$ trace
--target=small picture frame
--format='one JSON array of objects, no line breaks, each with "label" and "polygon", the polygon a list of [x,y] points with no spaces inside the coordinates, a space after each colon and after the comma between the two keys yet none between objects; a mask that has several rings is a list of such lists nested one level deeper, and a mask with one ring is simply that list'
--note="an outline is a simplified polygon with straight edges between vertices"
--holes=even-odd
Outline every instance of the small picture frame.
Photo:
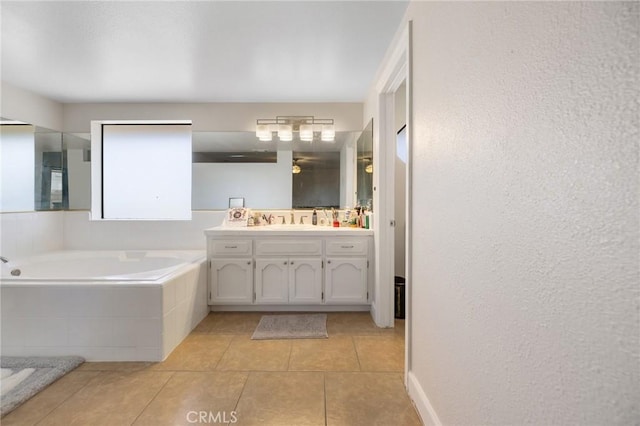
[{"label": "small picture frame", "polygon": [[244,197],[230,197],[229,200],[229,208],[241,208],[245,206],[245,201]]}]

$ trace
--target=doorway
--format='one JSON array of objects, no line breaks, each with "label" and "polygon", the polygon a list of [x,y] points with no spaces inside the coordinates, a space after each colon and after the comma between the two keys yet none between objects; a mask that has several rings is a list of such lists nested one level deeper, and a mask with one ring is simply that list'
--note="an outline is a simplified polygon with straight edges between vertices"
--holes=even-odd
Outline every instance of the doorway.
[{"label": "doorway", "polygon": [[[409,386],[408,379],[411,368],[412,324],[411,294],[412,290],[412,195],[412,119],[411,100],[412,84],[411,61],[411,41],[412,23],[410,20],[397,41],[382,72],[377,85],[377,112],[378,120],[375,129],[374,151],[379,157],[379,172],[374,178],[374,190],[378,186],[378,196],[374,203],[377,219],[374,223],[376,234],[376,304],[373,313],[377,326],[393,327],[395,319],[395,293],[394,278],[397,272],[404,273],[405,281],[405,375],[405,385]],[[406,162],[397,158],[398,152],[406,152]],[[398,131],[404,126],[401,136],[404,140],[398,141]],[[396,167],[397,160],[401,163]],[[396,191],[396,185],[401,186]]]}]

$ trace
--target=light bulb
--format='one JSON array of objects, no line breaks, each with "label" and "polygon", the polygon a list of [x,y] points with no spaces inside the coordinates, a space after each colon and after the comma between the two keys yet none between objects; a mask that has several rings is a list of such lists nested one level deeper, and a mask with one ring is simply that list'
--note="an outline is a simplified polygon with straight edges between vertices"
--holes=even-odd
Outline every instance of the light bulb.
[{"label": "light bulb", "polygon": [[279,125],[278,128],[278,136],[281,141],[292,141],[293,137],[292,126],[290,125]]},{"label": "light bulb", "polygon": [[309,142],[313,141],[313,126],[308,124],[302,124],[304,125],[300,125],[300,131],[299,129],[300,134],[299,136],[301,141],[304,141]]},{"label": "light bulb", "polygon": [[256,126],[256,136],[262,141],[270,141],[271,139],[271,132],[268,125],[260,124]]},{"label": "light bulb", "polygon": [[322,126],[321,135],[321,140],[327,142],[331,142],[335,141],[335,129],[333,125],[324,125]]}]

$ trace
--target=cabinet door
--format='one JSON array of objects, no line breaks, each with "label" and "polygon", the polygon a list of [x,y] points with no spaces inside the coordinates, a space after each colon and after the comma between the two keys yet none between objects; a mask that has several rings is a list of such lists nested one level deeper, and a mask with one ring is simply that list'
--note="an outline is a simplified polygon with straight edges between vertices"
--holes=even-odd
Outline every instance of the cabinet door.
[{"label": "cabinet door", "polygon": [[250,304],[253,300],[253,267],[251,258],[244,259],[211,259],[210,290],[210,304],[227,303]]},{"label": "cabinet door", "polygon": [[367,303],[367,258],[327,258],[325,281],[325,299],[326,303]]},{"label": "cabinet door", "polygon": [[289,265],[289,303],[318,304],[322,303],[322,259],[307,259],[291,258]]},{"label": "cabinet door", "polygon": [[286,304],[288,301],[288,274],[289,262],[287,258],[275,258],[271,259],[256,259],[256,279],[255,283],[256,293],[256,303],[261,304]]}]

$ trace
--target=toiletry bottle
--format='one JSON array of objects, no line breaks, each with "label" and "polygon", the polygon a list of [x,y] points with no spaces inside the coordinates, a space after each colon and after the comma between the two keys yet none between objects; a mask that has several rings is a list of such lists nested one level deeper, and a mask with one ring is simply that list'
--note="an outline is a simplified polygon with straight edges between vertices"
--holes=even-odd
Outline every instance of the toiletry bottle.
[{"label": "toiletry bottle", "polygon": [[314,209],[312,215],[312,225],[317,225],[317,213],[316,209]]}]

